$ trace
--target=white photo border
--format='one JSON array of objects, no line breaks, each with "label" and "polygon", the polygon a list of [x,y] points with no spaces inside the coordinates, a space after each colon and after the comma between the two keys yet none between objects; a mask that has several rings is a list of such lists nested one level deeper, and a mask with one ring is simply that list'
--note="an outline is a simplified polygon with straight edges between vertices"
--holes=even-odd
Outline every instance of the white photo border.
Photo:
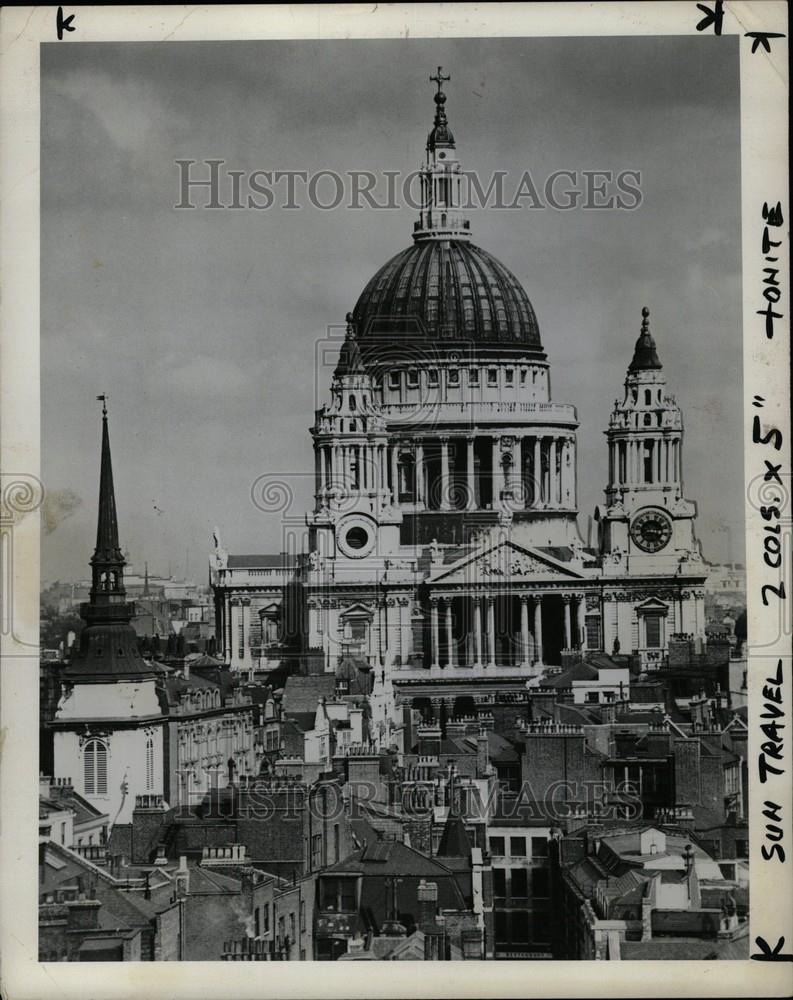
[{"label": "white photo border", "polygon": [[[75,14],[75,32],[64,32],[63,44],[109,41],[312,38],[651,35],[740,35],[742,238],[746,524],[749,655],[750,877],[750,952],[793,953],[793,787],[791,781],[791,517],[789,253],[787,5],[782,2],[703,2],[667,3],[430,4],[374,5],[63,7],[63,17]],[[1,719],[0,934],[2,991],[11,1000],[55,996],[65,998],[325,997],[722,996],[785,996],[793,992],[793,963],[755,959],[739,962],[614,962],[594,968],[590,962],[404,963],[394,966],[348,963],[255,963],[39,964],[37,914],[37,742],[31,735],[38,723],[39,505],[41,501],[39,345],[39,44],[56,40],[57,7],[3,8],[0,23],[2,54],[2,175],[0,349],[2,504],[0,511]],[[785,223],[770,230],[778,240],[779,298],[772,340],[766,336],[763,236],[763,205],[773,211],[780,204]],[[783,773],[758,781],[759,762],[769,735],[761,730],[769,698],[783,710]],[[769,523],[759,511],[778,497],[782,568],[766,562]],[[780,826],[788,860],[782,864],[767,825]],[[780,466],[781,486],[765,479],[767,462]],[[776,803],[779,822],[762,813]]]}]

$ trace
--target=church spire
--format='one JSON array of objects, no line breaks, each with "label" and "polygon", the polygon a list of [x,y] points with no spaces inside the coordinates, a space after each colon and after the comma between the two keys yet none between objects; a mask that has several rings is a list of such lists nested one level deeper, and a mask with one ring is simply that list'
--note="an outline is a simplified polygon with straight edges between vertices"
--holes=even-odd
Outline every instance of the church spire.
[{"label": "church spire", "polygon": [[100,478],[96,543],[94,554],[91,559],[92,573],[91,599],[93,603],[107,603],[124,599],[123,571],[125,560],[119,545],[117,517],[108,426],[107,397],[103,395],[97,397],[102,403],[102,432]]},{"label": "church spire", "polygon": [[642,323],[640,335],[636,342],[633,358],[628,370],[634,372],[645,370],[661,369],[662,365],[656,351],[656,345],[649,328],[649,308],[645,306],[642,310]]},{"label": "church spire", "polygon": [[77,681],[104,682],[157,676],[159,669],[143,660],[138,649],[136,634],[131,622],[135,614],[134,604],[127,602],[123,578],[125,560],[119,545],[117,519],[108,428],[106,395],[96,397],[103,403],[99,501],[98,506],[96,546],[90,561],[92,572],[92,583],[89,602],[81,604],[80,613],[86,624],[80,635],[79,646],[74,652],[64,674],[65,679],[73,683]]}]

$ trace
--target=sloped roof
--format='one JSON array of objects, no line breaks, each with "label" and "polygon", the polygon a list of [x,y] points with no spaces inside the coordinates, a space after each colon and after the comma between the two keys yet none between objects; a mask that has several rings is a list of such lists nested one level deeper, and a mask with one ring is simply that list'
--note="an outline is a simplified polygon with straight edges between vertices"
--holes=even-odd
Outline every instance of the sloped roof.
[{"label": "sloped roof", "polygon": [[74,814],[74,823],[79,824],[96,820],[103,817],[107,818],[107,814],[103,813],[91,803],[73,790],[68,792],[62,792],[55,798],[43,800],[50,804],[55,809],[70,809]]},{"label": "sloped roof", "polygon": [[583,681],[596,680],[599,676],[598,669],[583,661],[580,661],[570,666],[554,677],[546,683],[546,687],[561,688],[566,688],[571,686],[574,681]]},{"label": "sloped roof", "polygon": [[620,959],[627,960],[745,960],[749,957],[748,925],[745,932],[740,932],[732,939],[719,940],[685,937],[655,938],[646,941],[620,941]]},{"label": "sloped roof", "polygon": [[357,850],[346,858],[323,870],[322,874],[347,873],[358,873],[366,875],[389,875],[431,878],[453,878],[454,873],[445,865],[398,841],[379,841],[367,844],[366,848]]},{"label": "sloped roof", "polygon": [[437,857],[462,858],[471,858],[471,844],[462,819],[455,815],[449,815],[445,824],[437,852]]},{"label": "sloped roof", "polygon": [[330,699],[334,697],[336,684],[336,678],[333,673],[305,676],[291,675],[287,678],[282,699],[282,709],[285,715],[294,715],[304,713],[315,713],[321,696]]},{"label": "sloped roof", "polygon": [[512,742],[499,734],[492,730],[487,730],[488,748],[488,754],[491,762],[496,763],[501,763],[514,762],[519,760],[519,754]]}]

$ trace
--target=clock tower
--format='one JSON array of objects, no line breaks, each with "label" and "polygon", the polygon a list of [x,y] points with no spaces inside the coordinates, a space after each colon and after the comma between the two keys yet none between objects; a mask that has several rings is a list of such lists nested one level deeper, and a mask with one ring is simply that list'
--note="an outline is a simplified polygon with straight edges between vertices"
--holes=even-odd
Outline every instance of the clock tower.
[{"label": "clock tower", "polygon": [[626,376],[622,401],[616,400],[606,433],[608,444],[608,481],[605,505],[596,511],[599,528],[599,540],[605,568],[613,568],[617,573],[649,574],[677,572],[683,563],[702,561],[693,526],[697,504],[684,499],[682,468],[683,422],[681,411],[674,397],[667,391],[666,380],[649,325],[649,308],[643,307],[641,329]]},{"label": "clock tower", "polygon": [[401,513],[394,505],[387,478],[387,446],[386,423],[375,400],[372,381],[363,364],[352,316],[348,313],[346,334],[331,386],[331,402],[316,412],[316,421],[311,431],[314,441],[315,465],[315,510],[307,516],[312,567],[318,569],[327,557],[338,561],[339,567],[360,575],[362,565],[372,567],[398,550]]}]

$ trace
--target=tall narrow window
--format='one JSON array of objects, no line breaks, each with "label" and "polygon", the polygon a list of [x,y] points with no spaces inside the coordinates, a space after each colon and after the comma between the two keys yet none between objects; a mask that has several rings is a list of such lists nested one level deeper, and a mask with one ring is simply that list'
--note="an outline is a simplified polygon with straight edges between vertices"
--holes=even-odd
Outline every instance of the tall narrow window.
[{"label": "tall narrow window", "polygon": [[600,619],[600,615],[586,615],[585,619],[586,639],[588,649],[593,650],[598,650],[601,648]]},{"label": "tall narrow window", "polygon": [[658,648],[662,645],[661,638],[661,624],[662,620],[660,615],[645,615],[646,641],[647,648]]},{"label": "tall narrow window", "polygon": [[96,739],[89,739],[83,747],[84,781],[84,792],[88,795],[107,795],[107,746],[103,741]]},{"label": "tall narrow window", "polygon": [[154,743],[153,738],[149,737],[146,741],[146,790],[151,792],[154,788]]}]

